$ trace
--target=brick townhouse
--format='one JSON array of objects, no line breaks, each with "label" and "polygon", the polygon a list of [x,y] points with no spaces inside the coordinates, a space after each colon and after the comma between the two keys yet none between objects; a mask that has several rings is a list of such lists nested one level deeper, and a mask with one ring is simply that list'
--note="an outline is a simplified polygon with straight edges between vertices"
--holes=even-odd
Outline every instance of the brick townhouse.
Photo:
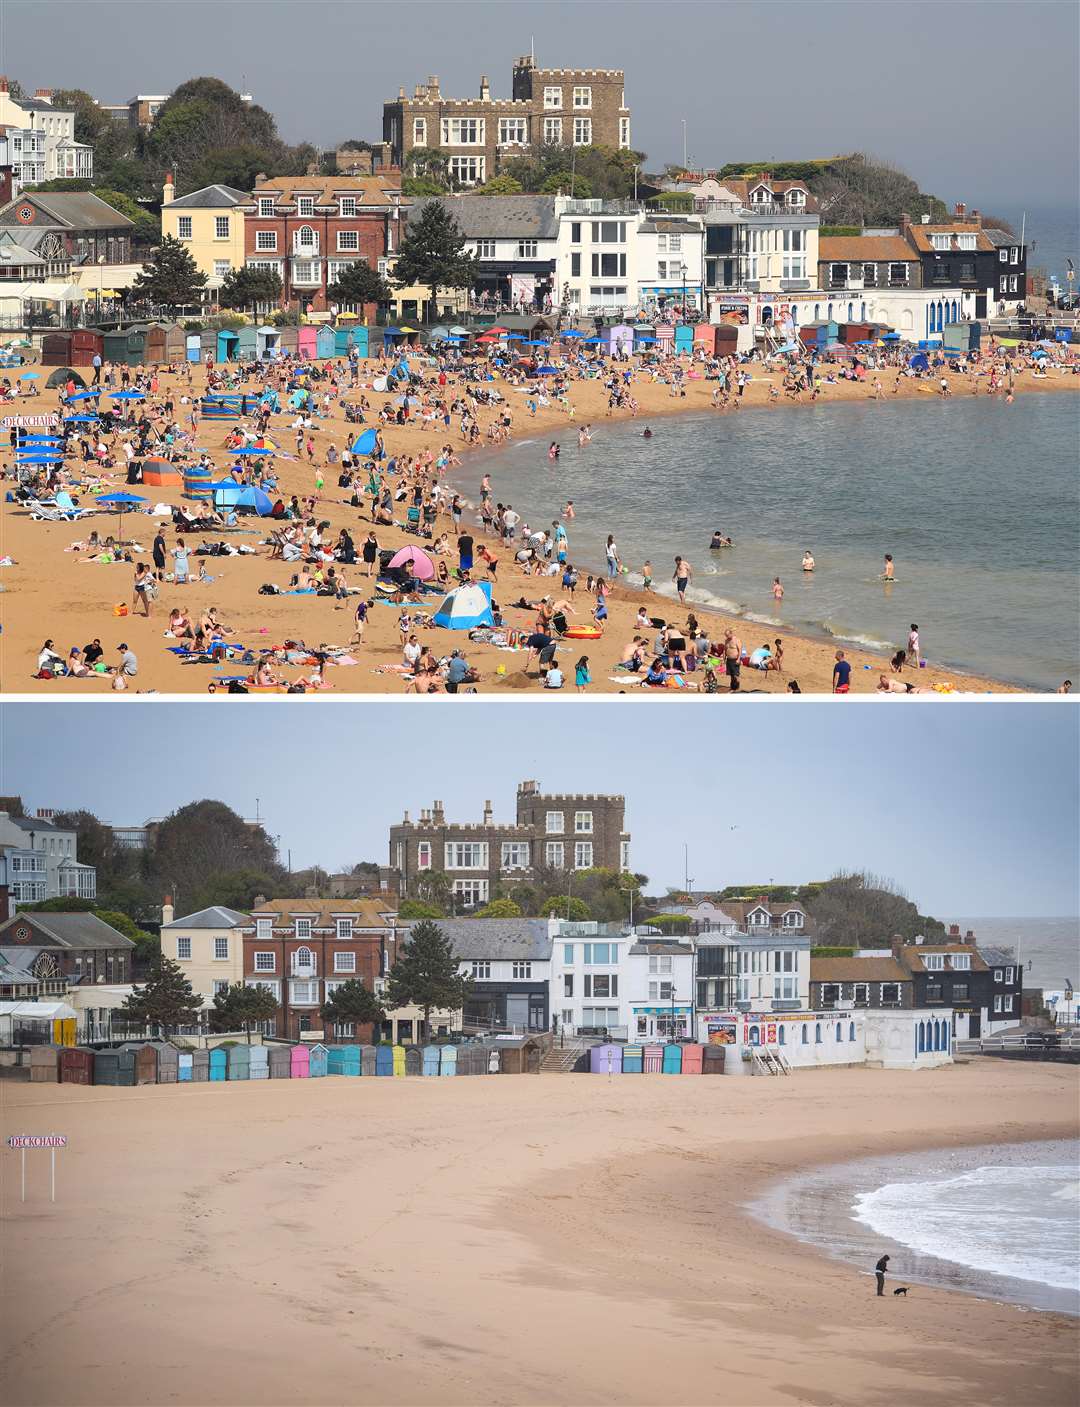
[{"label": "brick townhouse", "polygon": [[320,1008],[336,988],[350,979],[360,979],[371,991],[378,991],[395,958],[397,914],[384,900],[297,899],[285,898],[258,903],[242,930],[244,982],[249,986],[264,985],[279,999],[279,1012],[265,1033],[295,1040],[320,1033],[326,1041],[372,1040],[372,1027],[344,1023],[325,1030]]},{"label": "brick townhouse", "polygon": [[[327,289],[345,266],[360,259],[375,268],[398,248],[404,220],[400,188],[400,171],[389,170],[368,176],[331,176],[259,177],[252,193],[239,208],[245,216],[245,264],[274,271],[282,280],[282,306],[297,305],[302,313],[328,311]],[[369,320],[375,316],[373,304],[353,310]]]}]

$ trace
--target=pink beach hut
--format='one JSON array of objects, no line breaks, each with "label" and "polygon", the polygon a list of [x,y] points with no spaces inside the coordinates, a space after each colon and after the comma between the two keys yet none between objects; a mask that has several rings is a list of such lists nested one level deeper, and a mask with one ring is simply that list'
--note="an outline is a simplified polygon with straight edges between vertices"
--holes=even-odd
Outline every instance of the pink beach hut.
[{"label": "pink beach hut", "polygon": [[303,1045],[292,1046],[291,1057],[291,1078],[308,1078],[310,1074],[310,1052],[308,1047]]}]

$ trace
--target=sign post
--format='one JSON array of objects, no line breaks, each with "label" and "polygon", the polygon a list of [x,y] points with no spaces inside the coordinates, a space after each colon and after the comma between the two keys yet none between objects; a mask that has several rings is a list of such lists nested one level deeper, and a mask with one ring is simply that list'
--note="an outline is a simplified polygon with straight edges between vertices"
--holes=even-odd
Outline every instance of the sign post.
[{"label": "sign post", "polygon": [[26,1155],[28,1149],[48,1149],[50,1153],[51,1175],[50,1181],[51,1189],[50,1199],[54,1204],[56,1200],[56,1150],[67,1146],[67,1136],[60,1134],[38,1135],[19,1134],[9,1136],[7,1140],[9,1148],[18,1149],[21,1155],[21,1202],[26,1203]]}]

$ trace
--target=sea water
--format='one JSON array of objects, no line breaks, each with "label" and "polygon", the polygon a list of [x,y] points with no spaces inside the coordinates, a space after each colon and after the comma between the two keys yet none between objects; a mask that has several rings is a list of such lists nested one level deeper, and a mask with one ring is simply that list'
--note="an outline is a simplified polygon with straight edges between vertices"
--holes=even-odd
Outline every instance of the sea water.
[{"label": "sea water", "polygon": [[858,1160],[815,1170],[775,1186],[752,1206],[753,1211],[774,1226],[851,1264],[867,1278],[867,1294],[874,1293],[872,1270],[882,1253],[891,1256],[886,1292],[903,1285],[916,1295],[920,1284],[930,1284],[1041,1309],[1080,1314],[1080,1143],[1064,1140],[931,1151]]},{"label": "sea water", "polygon": [[[640,585],[642,562],[650,557],[659,591],[672,595],[673,556],[680,553],[694,568],[688,600],[745,618],[744,641],[751,648],[786,630],[889,653],[905,643],[911,623],[920,624],[923,650],[930,662],[1036,688],[1055,688],[1065,676],[1080,682],[1080,619],[1076,610],[1080,537],[1077,449],[1080,439],[1080,396],[1024,392],[1010,405],[986,395],[836,403],[659,418],[648,441],[640,435],[645,421],[595,423],[593,443],[578,449],[576,426],[532,437],[523,401],[513,401],[518,442],[481,459],[497,500],[511,503],[533,528],[548,527],[571,498],[577,515],[568,525],[571,560],[580,568],[603,566],[606,536],[613,533],[631,582]],[[470,498],[476,499],[476,469],[471,465],[456,477]],[[879,581],[886,552],[894,555],[896,585]],[[713,530],[734,538],[735,548],[709,551]],[[780,576],[787,594],[779,605],[770,593],[774,576]],[[805,549],[817,559],[814,573],[800,571]],[[562,443],[558,462],[546,457],[552,438]]]},{"label": "sea water", "polygon": [[958,923],[962,931],[974,931],[979,946],[998,946],[1011,948],[1024,969],[1024,986],[1060,991],[1068,980],[1076,991],[1080,991],[1080,917],[1060,918],[993,917],[949,919]]}]

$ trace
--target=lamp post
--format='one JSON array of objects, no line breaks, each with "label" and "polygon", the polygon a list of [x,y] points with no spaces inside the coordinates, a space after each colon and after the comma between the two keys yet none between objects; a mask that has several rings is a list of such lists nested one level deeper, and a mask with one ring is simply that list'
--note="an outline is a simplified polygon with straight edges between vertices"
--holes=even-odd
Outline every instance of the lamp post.
[{"label": "lamp post", "polygon": [[99,255],[97,260],[98,270],[97,318],[99,324],[101,320],[102,289],[103,271],[103,267],[106,261],[106,255]]}]

